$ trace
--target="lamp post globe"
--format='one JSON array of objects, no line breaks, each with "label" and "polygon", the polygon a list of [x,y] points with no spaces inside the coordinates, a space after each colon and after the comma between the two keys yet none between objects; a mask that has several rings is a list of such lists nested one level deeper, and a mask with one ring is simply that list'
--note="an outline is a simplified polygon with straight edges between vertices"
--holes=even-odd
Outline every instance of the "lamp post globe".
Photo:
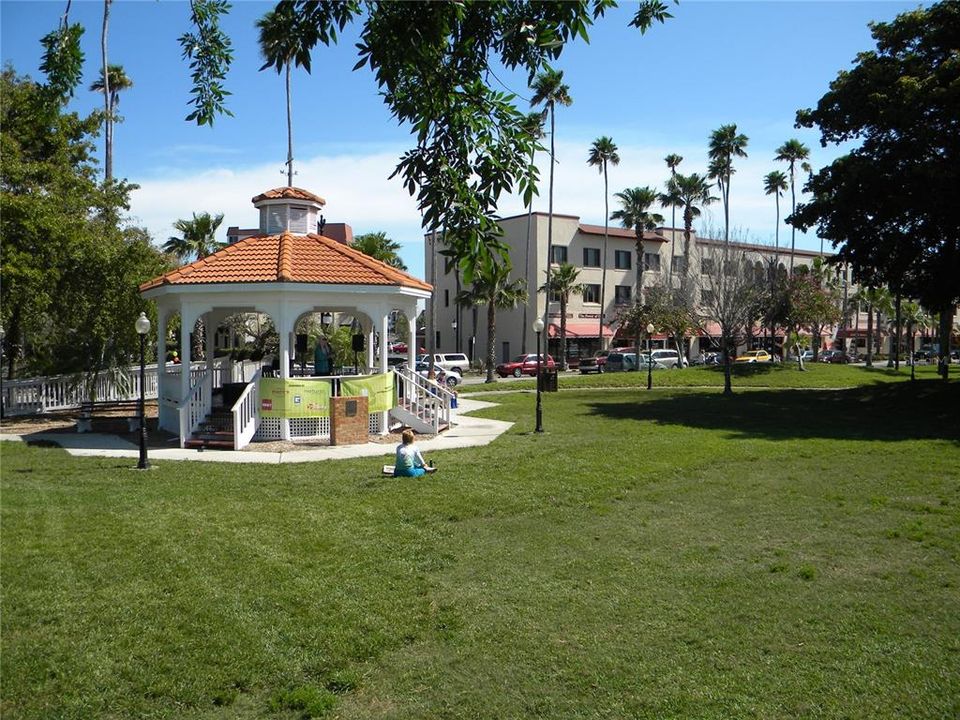
[{"label": "lamp post globe", "polygon": [[652,361],[651,338],[655,329],[653,323],[648,323],[646,329],[648,338],[647,343],[647,361],[648,369],[647,388],[649,391],[652,387]]},{"label": "lamp post globe", "polygon": [[532,327],[537,336],[537,340],[536,344],[537,352],[536,389],[536,422],[535,433],[543,433],[542,416],[541,381],[541,334],[544,328],[544,321],[538,317],[534,322]]},{"label": "lamp post globe", "polygon": [[151,324],[145,313],[141,312],[135,323],[136,332],[140,335],[140,387],[139,400],[140,434],[139,461],[138,459],[137,469],[149,469],[149,463],[147,452],[147,434],[145,416],[145,350],[146,336],[150,332]]}]

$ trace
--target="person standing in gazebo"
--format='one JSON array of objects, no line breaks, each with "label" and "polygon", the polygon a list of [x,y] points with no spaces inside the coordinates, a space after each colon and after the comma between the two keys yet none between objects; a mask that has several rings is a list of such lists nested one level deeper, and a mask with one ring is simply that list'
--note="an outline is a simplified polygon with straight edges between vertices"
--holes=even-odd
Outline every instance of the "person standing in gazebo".
[{"label": "person standing in gazebo", "polygon": [[331,374],[331,364],[333,351],[326,337],[322,335],[317,339],[314,356],[314,376],[320,376]]}]

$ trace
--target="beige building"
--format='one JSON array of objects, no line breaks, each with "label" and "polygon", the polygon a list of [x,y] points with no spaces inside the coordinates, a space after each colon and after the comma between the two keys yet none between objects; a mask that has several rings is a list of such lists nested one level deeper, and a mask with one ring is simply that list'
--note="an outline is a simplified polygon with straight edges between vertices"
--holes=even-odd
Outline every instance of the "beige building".
[{"label": "beige building", "polygon": [[[624,337],[617,321],[620,311],[633,303],[638,271],[644,288],[663,282],[668,272],[682,263],[683,230],[662,227],[645,234],[642,267],[638,268],[634,232],[618,227],[610,226],[606,250],[606,281],[603,285],[604,226],[581,223],[578,216],[553,214],[553,263],[570,263],[580,271],[578,281],[586,287],[582,294],[571,296],[567,308],[568,357],[574,359],[614,345],[630,345],[633,339]],[[547,297],[536,290],[545,283],[548,239],[548,214],[536,212],[501,219],[504,243],[509,247],[513,268],[511,279],[524,278],[530,291],[527,306],[497,311],[495,356],[498,363],[536,348],[536,337],[531,325],[537,317],[543,317]],[[473,361],[484,358],[487,346],[486,307],[458,308],[454,300],[461,286],[455,272],[445,272],[444,257],[439,258],[436,277],[436,340],[438,352],[466,352]],[[768,265],[776,253],[779,265],[789,268],[789,249],[742,243],[730,243],[762,266]],[[550,301],[548,317],[550,321],[546,331],[550,340],[550,353],[558,358],[560,313],[559,302]],[[722,241],[698,237],[693,233],[690,254],[693,272],[699,273],[701,256],[707,248],[721,248]],[[854,326],[866,329],[866,319],[851,317],[847,322],[849,329],[833,328],[823,337],[822,346],[828,346],[845,335],[853,342]],[[689,350],[691,357],[711,345],[709,324],[703,333],[690,339]],[[820,253],[797,249],[794,258],[795,265],[810,265]],[[434,251],[431,237],[427,235],[425,267],[429,279]],[[755,344],[774,344],[760,333]],[[842,279],[846,294],[852,296],[855,289]],[[655,346],[662,346],[666,339],[654,336]],[[530,241],[527,255],[528,221]]]}]

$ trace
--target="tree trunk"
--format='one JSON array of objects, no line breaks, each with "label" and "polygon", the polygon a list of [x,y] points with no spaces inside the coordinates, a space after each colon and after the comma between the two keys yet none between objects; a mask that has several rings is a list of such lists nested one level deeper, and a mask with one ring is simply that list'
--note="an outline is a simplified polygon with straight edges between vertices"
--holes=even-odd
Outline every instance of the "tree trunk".
[{"label": "tree trunk", "polygon": [[948,381],[949,377],[951,345],[950,344],[954,313],[954,309],[952,305],[943,308],[940,313],[939,333],[940,337],[940,349],[938,361],[938,371],[942,376],[944,381]]},{"label": "tree trunk", "polygon": [[494,374],[495,360],[495,322],[496,304],[492,298],[488,300],[487,315],[487,327],[488,335],[486,383],[491,383],[496,382]]},{"label": "tree trunk", "polygon": [[894,362],[895,362],[895,368],[898,372],[900,361],[901,331],[901,324],[902,320],[901,313],[901,293],[898,289],[895,299],[895,313],[896,317],[895,324],[896,330]]},{"label": "tree trunk", "polygon": [[727,334],[722,333],[722,340],[723,346],[722,350],[724,359],[724,386],[723,395],[732,395],[732,378],[731,369],[730,346],[730,339]]},{"label": "tree trunk", "polygon": [[605,294],[608,246],[608,234],[609,216],[607,162],[603,159],[604,189],[605,213],[604,238],[601,263],[602,269],[599,322],[598,326],[598,349],[604,349],[604,342],[603,331],[605,311]]},{"label": "tree trunk", "polygon": [[[531,230],[532,224],[532,197],[528,206],[526,240],[524,268],[524,280],[529,288],[530,282],[529,275]],[[523,326],[521,334],[521,353],[527,354],[527,335],[530,329],[528,325],[528,307],[529,303],[525,301],[522,311],[522,322]],[[533,164],[535,157],[535,152],[531,152],[531,157],[530,164]]]},{"label": "tree trunk", "polygon": [[104,105],[105,110],[104,127],[105,181],[109,182],[112,178],[112,112],[110,100],[110,81],[108,69],[108,58],[107,47],[110,6],[112,0],[104,0],[104,8],[101,39]]},{"label": "tree trunk", "polygon": [[[546,266],[546,278],[545,287],[550,288],[552,256],[552,237],[553,215],[554,181],[555,149],[555,121],[554,106],[552,101],[549,105],[551,126],[550,131],[551,142],[550,147],[550,164],[548,210],[548,236]],[[550,301],[549,290],[547,290],[545,301],[544,318],[544,333],[546,333],[549,326],[549,311]],[[545,348],[548,343],[544,340]]]},{"label": "tree trunk", "polygon": [[286,96],[287,114],[288,146],[287,164],[288,170],[288,187],[293,187],[293,170],[292,115],[291,86],[291,64],[288,60],[285,65]]},{"label": "tree trunk", "polygon": [[566,314],[567,300],[565,294],[561,294],[560,303],[560,355],[559,364],[562,371],[567,371],[566,330]]},{"label": "tree trunk", "polygon": [[868,304],[867,307],[868,316],[867,325],[866,348],[866,358],[865,363],[866,367],[872,367],[873,347],[873,309],[872,304]]},{"label": "tree trunk", "polygon": [[[792,204],[792,214],[795,214],[796,203],[795,200],[795,182],[794,161],[791,159],[790,170],[790,181]],[[796,228],[791,225],[791,247],[790,270],[790,275],[793,276],[795,249],[795,234]]]}]

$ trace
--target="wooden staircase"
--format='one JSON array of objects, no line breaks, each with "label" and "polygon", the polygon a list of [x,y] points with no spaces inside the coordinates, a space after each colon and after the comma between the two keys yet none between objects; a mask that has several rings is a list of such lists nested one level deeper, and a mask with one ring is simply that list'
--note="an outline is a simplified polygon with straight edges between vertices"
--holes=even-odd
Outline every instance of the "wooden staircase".
[{"label": "wooden staircase", "polygon": [[201,424],[197,431],[190,438],[185,441],[184,448],[203,450],[208,449],[233,450],[235,446],[235,441],[233,425],[233,417],[231,411],[218,408],[213,410]]}]

